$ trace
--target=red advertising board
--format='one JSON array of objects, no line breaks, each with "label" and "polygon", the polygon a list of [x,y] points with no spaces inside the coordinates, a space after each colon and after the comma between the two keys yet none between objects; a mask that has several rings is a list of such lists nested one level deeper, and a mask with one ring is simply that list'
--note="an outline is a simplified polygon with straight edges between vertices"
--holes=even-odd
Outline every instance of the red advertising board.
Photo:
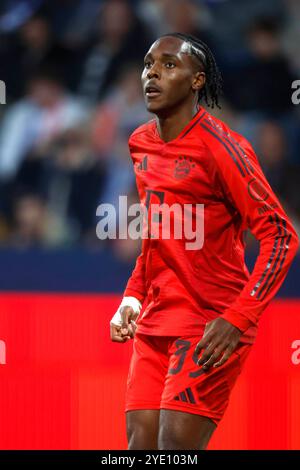
[{"label": "red advertising board", "polygon": [[[110,295],[60,295],[15,293],[0,296],[0,449],[126,449],[125,417],[123,409],[127,374],[131,353],[132,343],[122,344],[111,343],[109,337],[109,322],[121,297]],[[210,444],[210,449],[300,449],[300,300],[278,300],[273,302],[262,318],[257,340],[233,392],[230,404],[223,421],[215,433]]]}]

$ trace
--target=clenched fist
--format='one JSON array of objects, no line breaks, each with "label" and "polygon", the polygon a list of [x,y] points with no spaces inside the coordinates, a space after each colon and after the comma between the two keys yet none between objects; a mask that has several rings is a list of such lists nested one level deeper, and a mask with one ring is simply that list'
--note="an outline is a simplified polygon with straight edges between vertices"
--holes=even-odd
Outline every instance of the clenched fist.
[{"label": "clenched fist", "polygon": [[135,334],[137,326],[135,321],[137,318],[142,307],[140,302],[136,298],[132,297],[124,297],[116,313],[112,319],[110,323],[110,332],[111,340],[114,342],[124,343],[129,339],[133,338]]}]

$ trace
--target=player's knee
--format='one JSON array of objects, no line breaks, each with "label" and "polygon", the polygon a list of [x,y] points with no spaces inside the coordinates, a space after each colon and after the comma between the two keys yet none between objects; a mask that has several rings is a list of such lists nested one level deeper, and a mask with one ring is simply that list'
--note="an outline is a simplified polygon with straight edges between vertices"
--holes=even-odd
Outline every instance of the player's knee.
[{"label": "player's knee", "polygon": [[158,427],[159,419],[159,410],[142,410],[140,411],[132,411],[127,413],[126,426],[127,430],[128,450],[149,449],[157,450]]},{"label": "player's knee", "polygon": [[162,426],[160,429],[158,439],[158,450],[202,450],[206,449],[209,440],[209,436],[205,435],[199,436],[194,436],[187,432],[184,433],[183,431],[175,428],[165,427]]},{"label": "player's knee", "polygon": [[136,450],[143,449],[143,440],[144,442],[143,434],[139,432],[137,431],[139,430],[133,430],[129,432],[127,431],[128,446],[128,450]]},{"label": "player's knee", "polygon": [[153,450],[157,449],[157,443],[154,439],[152,435],[149,435],[149,432],[142,427],[141,426],[137,426],[133,429],[127,430],[128,448],[128,450],[142,450],[153,449]]},{"label": "player's knee", "polygon": [[127,430],[128,450],[140,450],[153,449],[153,450],[157,449],[157,438],[154,434],[146,425],[140,423],[131,424],[127,425]]},{"label": "player's knee", "polygon": [[183,442],[184,441],[183,436],[174,429],[171,429],[168,427],[161,426],[159,431],[158,442],[158,450],[163,450],[184,449]]}]

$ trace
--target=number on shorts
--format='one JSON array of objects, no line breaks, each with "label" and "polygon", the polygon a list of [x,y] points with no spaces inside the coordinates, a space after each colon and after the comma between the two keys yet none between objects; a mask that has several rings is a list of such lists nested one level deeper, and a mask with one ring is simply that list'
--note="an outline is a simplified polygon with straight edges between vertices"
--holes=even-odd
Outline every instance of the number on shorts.
[{"label": "number on shorts", "polygon": [[[171,368],[169,371],[170,374],[174,375],[180,372],[182,369],[186,355],[191,346],[191,342],[186,340],[177,340],[175,344],[175,345],[178,349],[177,350],[174,354],[179,357],[179,360],[176,368]],[[198,377],[204,373],[204,372],[203,368],[198,366],[197,361],[198,361],[199,357],[195,351],[194,352],[192,358],[193,361],[198,367],[198,369],[193,372],[189,372],[189,377],[194,378]]]},{"label": "number on shorts", "polygon": [[197,361],[199,360],[199,356],[197,354],[195,350],[192,357],[192,358],[194,362],[198,367],[198,370],[189,373],[189,377],[194,378],[198,377],[204,373],[204,371],[202,367],[198,366]]},{"label": "number on shorts", "polygon": [[177,340],[175,344],[178,349],[177,350],[174,354],[179,357],[179,359],[178,364],[176,368],[171,368],[169,371],[170,374],[174,375],[180,372],[183,366],[186,355],[191,345],[191,341],[181,340]]}]

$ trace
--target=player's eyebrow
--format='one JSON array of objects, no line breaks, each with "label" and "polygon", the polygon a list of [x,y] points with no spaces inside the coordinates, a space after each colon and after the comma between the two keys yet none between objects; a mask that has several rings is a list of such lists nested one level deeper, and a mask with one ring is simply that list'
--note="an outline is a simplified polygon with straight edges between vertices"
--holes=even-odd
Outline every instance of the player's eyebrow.
[{"label": "player's eyebrow", "polygon": [[[176,59],[178,60],[178,56],[172,53],[164,52],[161,55],[162,57]],[[153,58],[152,54],[151,53],[147,53],[144,58],[144,61],[149,58]]]},{"label": "player's eyebrow", "polygon": [[177,55],[170,53],[162,53],[162,56],[165,57],[176,59],[178,58]]}]

